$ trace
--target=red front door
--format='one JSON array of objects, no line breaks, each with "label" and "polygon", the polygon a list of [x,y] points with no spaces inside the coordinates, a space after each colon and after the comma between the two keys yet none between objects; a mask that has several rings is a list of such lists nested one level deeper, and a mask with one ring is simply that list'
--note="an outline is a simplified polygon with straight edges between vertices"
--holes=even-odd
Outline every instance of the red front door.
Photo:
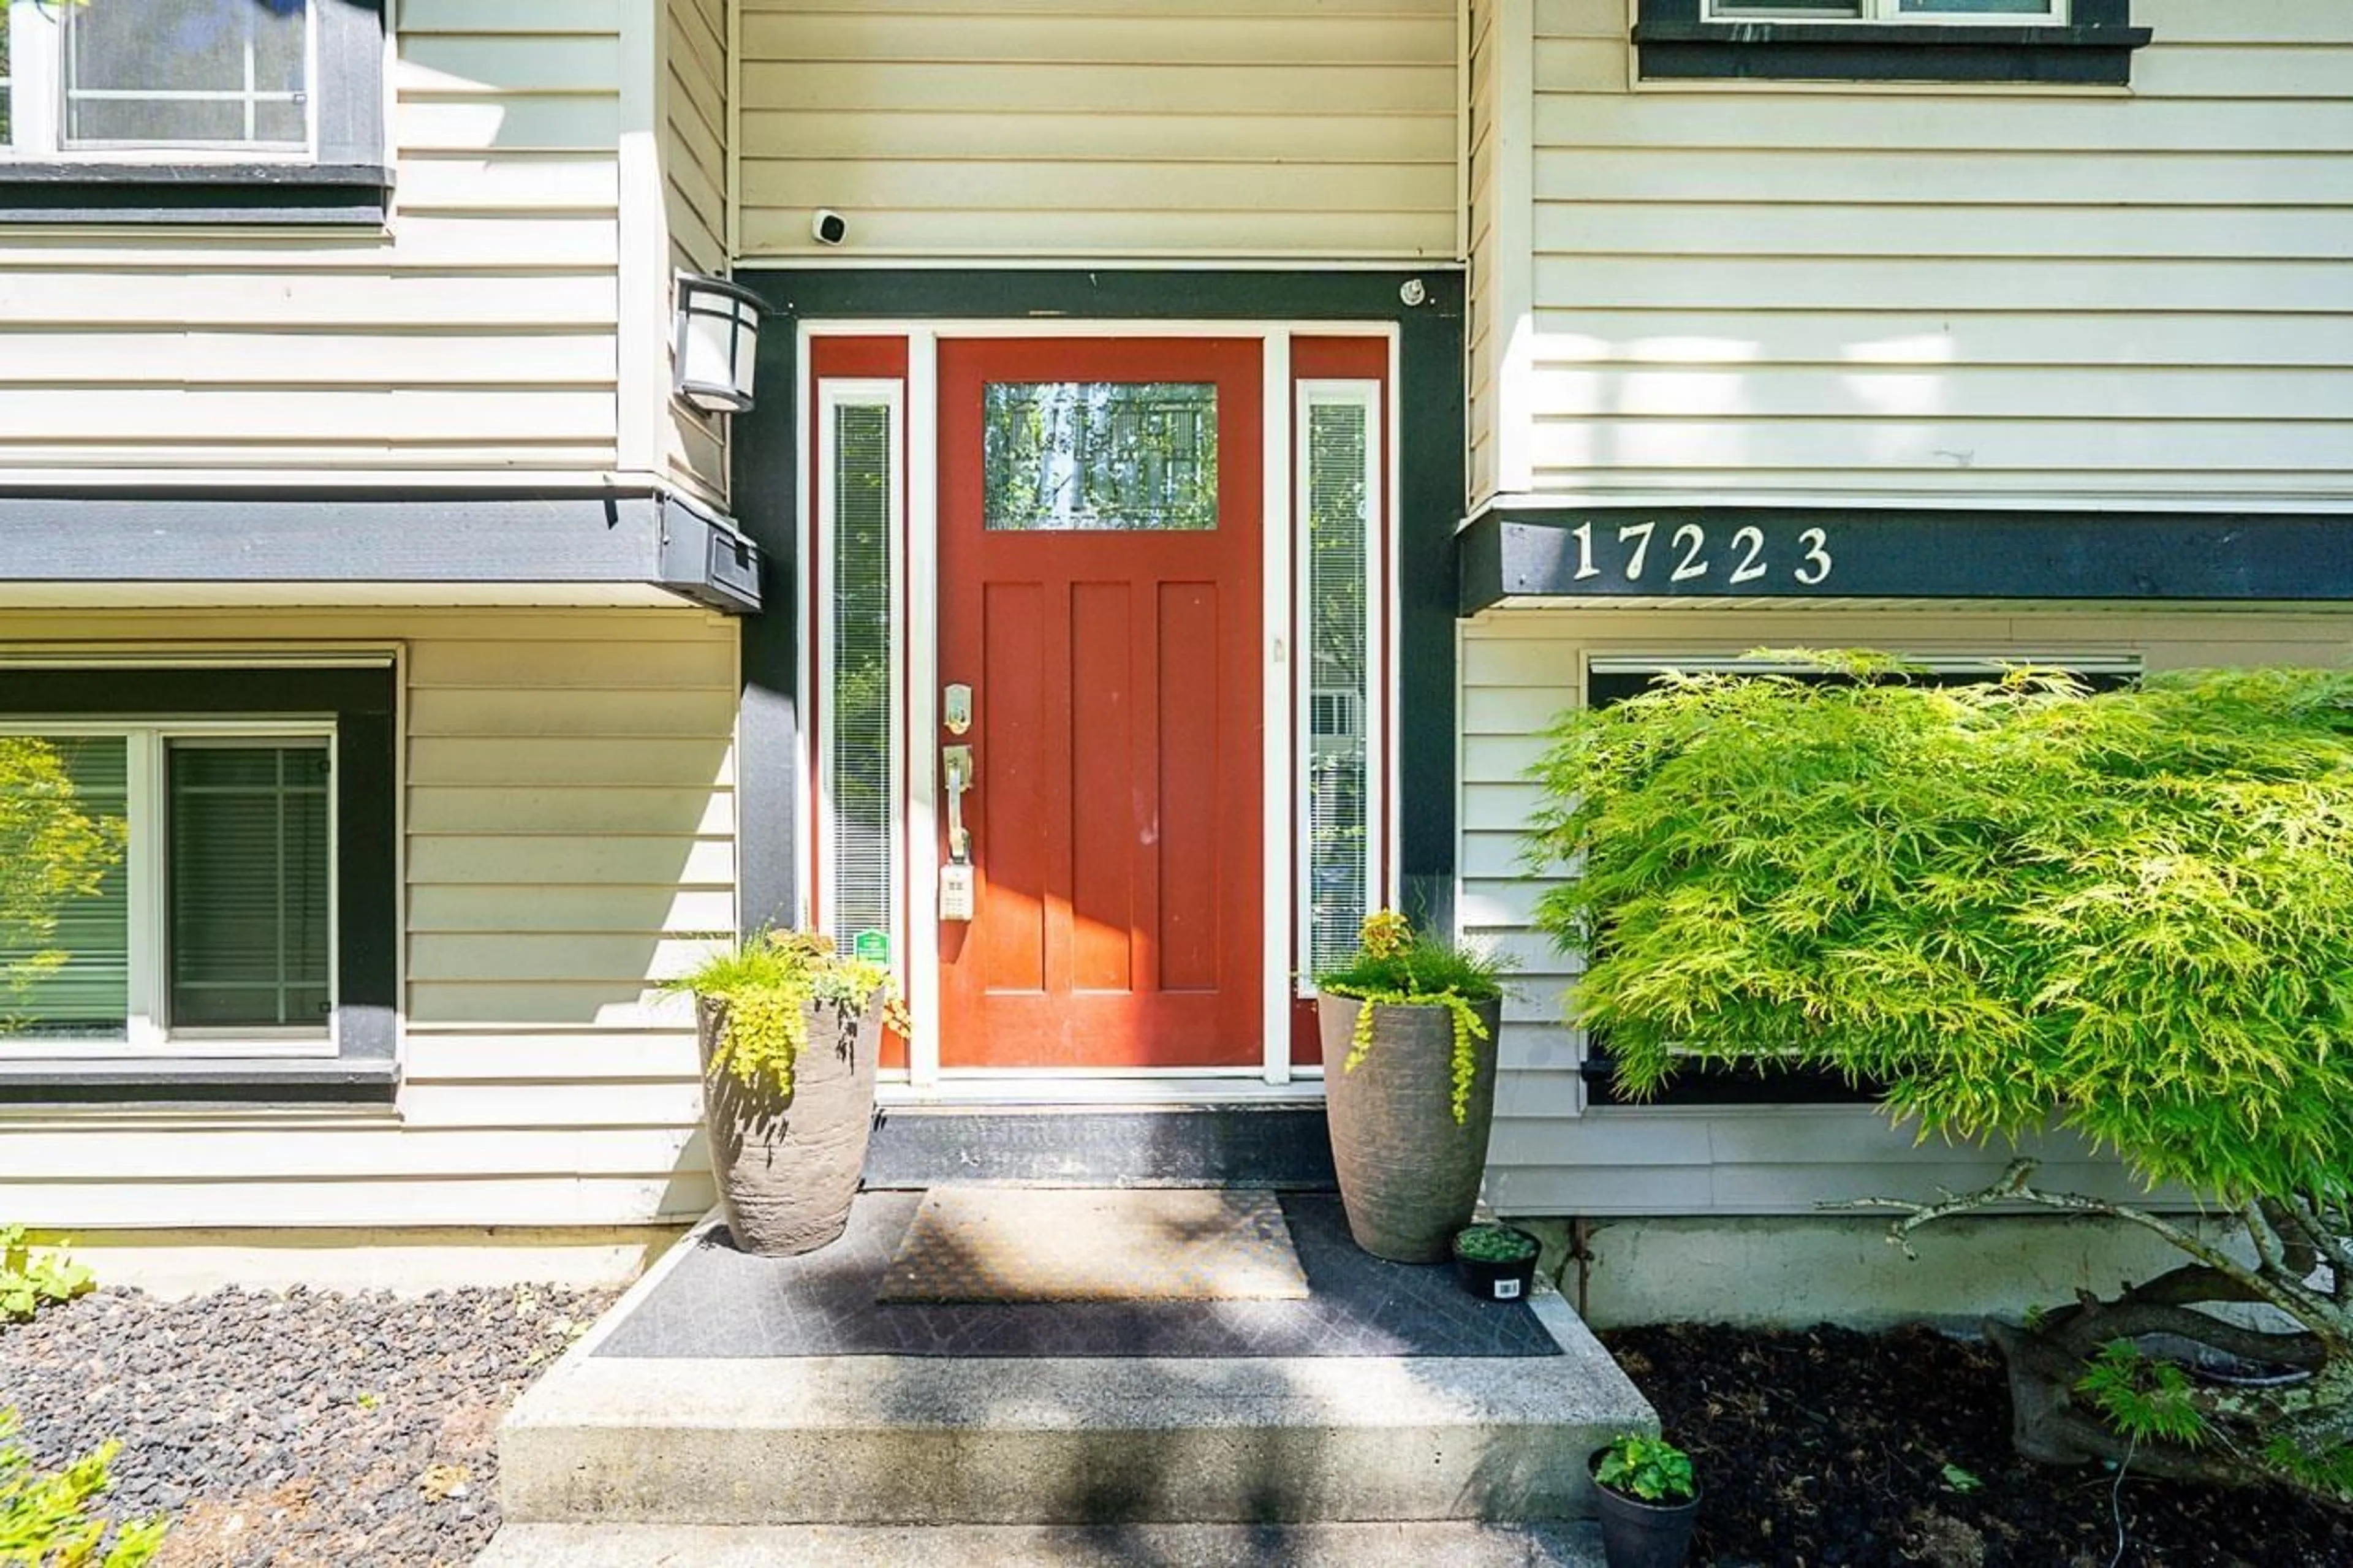
[{"label": "red front door", "polygon": [[1242,1066],[1261,1059],[1263,981],[1261,524],[1261,347],[1256,340],[1048,340],[944,341],[940,346],[939,681],[970,688],[970,729],[932,742],[971,746],[975,781],[962,805],[976,889],[973,920],[941,926],[943,1066],[1064,1068]]}]

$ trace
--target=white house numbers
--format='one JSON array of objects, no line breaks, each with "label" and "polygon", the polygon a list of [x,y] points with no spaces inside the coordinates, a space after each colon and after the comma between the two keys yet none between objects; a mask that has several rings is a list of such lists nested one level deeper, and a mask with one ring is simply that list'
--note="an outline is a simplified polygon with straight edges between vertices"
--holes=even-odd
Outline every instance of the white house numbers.
[{"label": "white house numbers", "polygon": [[1836,564],[1827,531],[1807,526],[1791,536],[1775,538],[1754,524],[1738,526],[1720,546],[1699,522],[1683,521],[1661,538],[1662,524],[1649,520],[1613,527],[1588,521],[1568,531],[1578,547],[1575,583],[1613,574],[1628,584],[1651,581],[1668,584],[1722,582],[1727,588],[1765,581],[1780,573],[1804,587],[1820,586],[1831,579]]}]

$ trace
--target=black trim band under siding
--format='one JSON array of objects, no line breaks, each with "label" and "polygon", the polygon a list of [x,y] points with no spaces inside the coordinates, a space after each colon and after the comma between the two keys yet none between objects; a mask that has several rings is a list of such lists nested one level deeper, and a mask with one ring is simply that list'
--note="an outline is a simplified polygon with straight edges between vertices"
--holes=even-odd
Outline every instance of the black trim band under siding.
[{"label": "black trim band under siding", "polygon": [[272,491],[117,494],[16,492],[0,496],[0,583],[528,583],[655,586],[723,612],[743,613],[759,605],[757,549],[727,521],[670,494],[607,492],[410,492],[343,491],[298,497]]},{"label": "black trim band under siding", "polygon": [[59,669],[0,668],[0,713],[12,718],[120,716],[151,721],[198,716],[332,716],[336,728],[336,1036],[340,1056],[333,1060],[239,1061],[16,1059],[0,1072],[0,1102],[56,1100],[69,1089],[84,1098],[138,1100],[202,1098],[206,1084],[225,1098],[251,1099],[267,1089],[278,1098],[373,1098],[373,1085],[391,1083],[396,1052],[401,903],[397,881],[396,686],[392,668],[153,668],[127,665]]},{"label": "black trim band under siding", "polygon": [[[767,609],[744,623],[739,771],[745,793],[739,831],[739,906],[745,929],[792,921],[797,909],[798,671],[799,606],[792,602],[797,530],[797,321],[819,320],[1199,321],[1396,323],[1400,340],[1398,561],[1399,704],[1397,721],[1401,878],[1408,908],[1440,930],[1452,924],[1455,560],[1452,538],[1464,494],[1463,382],[1464,281],[1459,271],[1430,269],[1348,272],[1157,269],[737,269],[734,281],[753,288],[779,317],[759,336],[756,408],[736,417],[733,495],[742,526],[765,555]],[[1405,305],[1400,290],[1417,281],[1422,303]]]},{"label": "black trim band under siding", "polygon": [[[2353,600],[2353,512],[2305,514],[1782,507],[1564,507],[1489,508],[1465,526],[1459,540],[1461,612],[1468,616],[1514,597],[1733,599],[1935,598],[2039,601],[2314,602]],[[1620,533],[1650,525],[1641,572],[1634,576],[1633,546]]]}]

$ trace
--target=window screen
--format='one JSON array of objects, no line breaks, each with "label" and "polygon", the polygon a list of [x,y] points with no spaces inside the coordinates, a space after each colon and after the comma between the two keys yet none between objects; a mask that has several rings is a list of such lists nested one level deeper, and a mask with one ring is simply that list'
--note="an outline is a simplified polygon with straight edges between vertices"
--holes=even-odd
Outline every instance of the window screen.
[{"label": "window screen", "polygon": [[309,147],[311,9],[308,0],[100,0],[73,6],[65,13],[64,140],[69,145]]}]

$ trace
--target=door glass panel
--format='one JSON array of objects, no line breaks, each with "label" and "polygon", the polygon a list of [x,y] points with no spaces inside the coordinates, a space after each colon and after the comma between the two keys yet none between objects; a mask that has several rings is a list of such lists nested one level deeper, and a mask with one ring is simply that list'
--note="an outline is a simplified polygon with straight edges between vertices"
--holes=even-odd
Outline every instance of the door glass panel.
[{"label": "door glass panel", "polygon": [[1217,527],[1217,401],[1214,383],[988,383],[984,389],[985,527],[991,531],[1208,531]]}]

